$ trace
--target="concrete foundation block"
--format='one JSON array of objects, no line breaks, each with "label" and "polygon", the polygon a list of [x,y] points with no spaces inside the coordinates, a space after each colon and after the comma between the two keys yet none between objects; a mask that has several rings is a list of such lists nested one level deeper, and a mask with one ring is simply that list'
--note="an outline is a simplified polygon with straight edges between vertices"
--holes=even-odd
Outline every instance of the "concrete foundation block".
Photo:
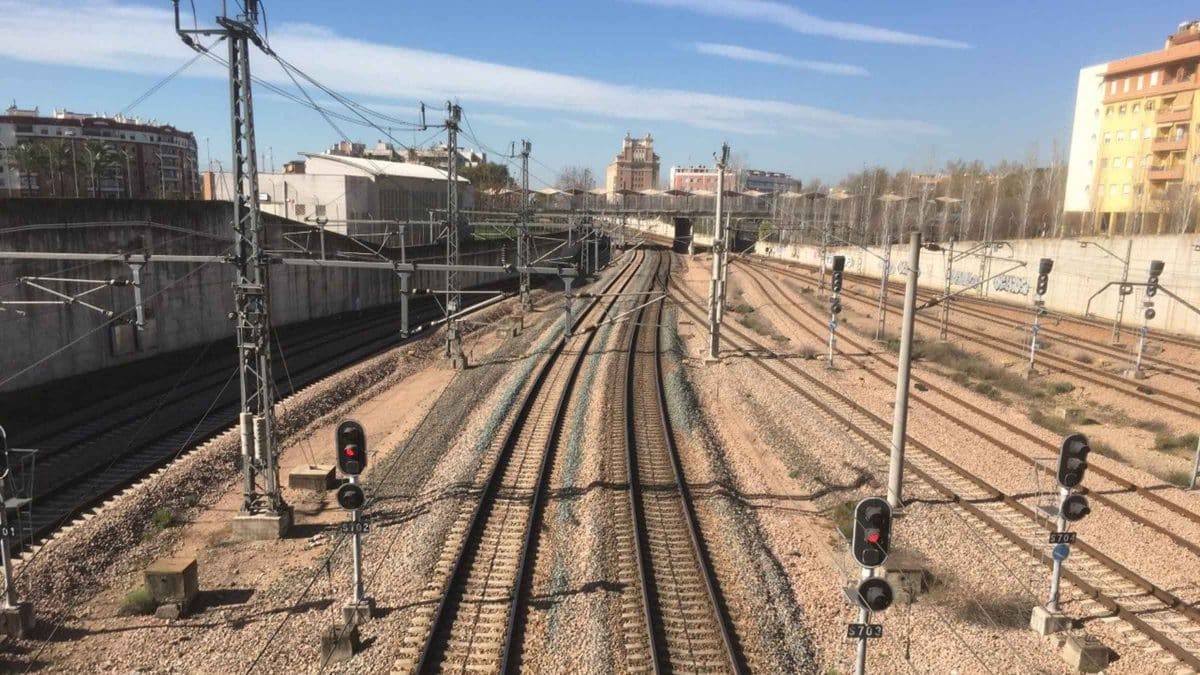
[{"label": "concrete foundation block", "polygon": [[918,555],[904,551],[899,551],[890,555],[884,565],[880,569],[877,575],[885,578],[892,587],[896,604],[905,604],[915,602],[917,597],[928,592],[932,586],[933,578],[932,574],[928,571],[926,561]]},{"label": "concrete foundation block", "polygon": [[176,617],[184,611],[199,593],[197,561],[193,558],[172,557],[155,560],[144,572],[145,590],[160,607],[172,605],[177,606]]},{"label": "concrete foundation block", "polygon": [[508,337],[518,337],[523,331],[523,317],[519,316],[514,316],[509,318],[503,329],[503,334]]},{"label": "concrete foundation block", "polygon": [[34,614],[32,604],[28,602],[21,602],[10,608],[0,608],[0,632],[7,636],[20,639],[31,635],[36,625],[36,618]]},{"label": "concrete foundation block", "polygon": [[1123,376],[1138,380],[1142,380],[1147,379],[1148,376],[1146,370],[1137,370],[1130,368],[1123,371]]},{"label": "concrete foundation block", "polygon": [[455,370],[466,370],[468,367],[467,359],[465,355],[456,355],[450,357],[451,366]]},{"label": "concrete foundation block", "polygon": [[1042,606],[1035,606],[1032,611],[1030,621],[1030,627],[1041,636],[1047,636],[1068,630],[1072,625],[1071,618],[1060,612],[1052,612]]},{"label": "concrete foundation block", "polygon": [[351,659],[360,648],[359,633],[356,625],[342,625],[327,627],[321,634],[321,655],[323,664],[331,664],[343,662]]},{"label": "concrete foundation block", "polygon": [[352,602],[343,605],[343,620],[346,625],[360,625],[370,620],[374,611],[374,600],[370,598],[364,598],[361,602],[356,604]]},{"label": "concrete foundation block", "polygon": [[240,514],[234,518],[232,529],[234,537],[241,540],[277,540],[282,538],[291,527],[293,520],[293,512],[289,509],[278,514],[256,514],[250,515]]},{"label": "concrete foundation block", "polygon": [[295,489],[307,489],[317,491],[325,491],[336,487],[335,467],[331,465],[303,465],[293,468],[288,475],[288,487]]},{"label": "concrete foundation block", "polygon": [[1086,673],[1097,673],[1106,669],[1110,661],[1110,650],[1095,638],[1084,635],[1068,635],[1063,644],[1060,653],[1065,662],[1076,671]]},{"label": "concrete foundation block", "polygon": [[184,612],[184,607],[178,603],[165,603],[159,605],[155,611],[155,617],[164,620],[174,620],[179,618]]}]

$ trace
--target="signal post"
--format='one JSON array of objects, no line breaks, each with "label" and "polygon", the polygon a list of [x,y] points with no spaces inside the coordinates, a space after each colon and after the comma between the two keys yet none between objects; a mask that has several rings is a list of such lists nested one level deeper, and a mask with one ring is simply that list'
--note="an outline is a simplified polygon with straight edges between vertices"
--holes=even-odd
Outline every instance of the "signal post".
[{"label": "signal post", "polygon": [[855,668],[855,675],[865,675],[868,640],[883,637],[883,625],[870,623],[872,612],[881,612],[890,607],[894,599],[893,589],[885,578],[875,576],[875,569],[886,561],[890,547],[892,522],[892,510],[887,500],[875,497],[860,500],[855,509],[851,551],[855,559],[861,567],[861,579],[856,587],[843,589],[850,603],[859,609],[857,622],[848,625],[846,637],[857,640]]}]

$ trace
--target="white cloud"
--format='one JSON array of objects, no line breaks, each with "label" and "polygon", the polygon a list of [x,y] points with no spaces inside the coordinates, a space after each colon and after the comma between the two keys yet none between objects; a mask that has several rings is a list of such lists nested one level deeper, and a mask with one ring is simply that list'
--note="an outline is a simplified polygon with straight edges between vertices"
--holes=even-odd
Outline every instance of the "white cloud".
[{"label": "white cloud", "polygon": [[616,130],[616,126],[612,124],[606,123],[565,118],[558,121],[570,127],[581,130],[603,132],[612,132]]},{"label": "white cloud", "polygon": [[[403,101],[424,100],[435,106],[445,99],[459,99],[470,111],[494,105],[509,108],[530,108],[614,119],[673,122],[703,128],[742,133],[820,132],[846,134],[940,134],[942,129],[920,121],[864,117],[823,108],[776,100],[735,97],[669,88],[639,87],[458,57],[447,54],[392,46],[345,37],[319,26],[284,24],[270,27],[271,46],[293,64],[345,94],[378,100]],[[30,3],[23,0],[0,0],[0,56],[22,61],[131,72],[160,74],[169,72],[192,53],[173,35],[173,14],[164,10],[93,1],[78,4],[57,0]],[[252,58],[257,75],[291,89],[291,81],[261,53]],[[188,73],[215,77],[223,76],[220,69],[203,58]]]},{"label": "white cloud", "polygon": [[697,42],[692,46],[696,51],[701,53],[735,60],[777,65],[798,69],[837,75],[860,76],[868,76],[868,71],[861,67],[849,64],[798,59],[781,54],[733,45],[717,43]]},{"label": "white cloud", "polygon": [[863,24],[823,19],[809,14],[789,5],[771,0],[629,0],[641,4],[684,9],[708,15],[769,23],[801,34],[826,36],[844,40],[916,46],[925,46],[960,49],[969,48],[967,43],[892,30]]},{"label": "white cloud", "polygon": [[526,128],[534,126],[526,120],[513,116],[499,113],[481,112],[471,112],[468,116],[476,121],[489,123],[496,126],[516,128]]}]

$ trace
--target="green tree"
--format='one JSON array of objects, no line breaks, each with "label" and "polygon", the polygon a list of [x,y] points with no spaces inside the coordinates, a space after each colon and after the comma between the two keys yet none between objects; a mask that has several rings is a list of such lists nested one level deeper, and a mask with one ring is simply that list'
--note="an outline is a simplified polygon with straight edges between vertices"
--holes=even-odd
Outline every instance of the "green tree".
[{"label": "green tree", "polygon": [[458,174],[470,181],[477,191],[496,190],[512,186],[514,183],[505,164],[484,162],[474,166],[461,169]]},{"label": "green tree", "polygon": [[83,143],[79,156],[89,180],[88,186],[90,196],[95,197],[99,195],[99,179],[106,176],[111,170],[119,165],[120,159],[111,143],[93,140]]},{"label": "green tree", "polygon": [[8,149],[8,155],[16,166],[18,177],[18,186],[22,194],[36,194],[36,190],[33,186],[37,184],[39,165],[39,153],[34,145],[26,140]]}]

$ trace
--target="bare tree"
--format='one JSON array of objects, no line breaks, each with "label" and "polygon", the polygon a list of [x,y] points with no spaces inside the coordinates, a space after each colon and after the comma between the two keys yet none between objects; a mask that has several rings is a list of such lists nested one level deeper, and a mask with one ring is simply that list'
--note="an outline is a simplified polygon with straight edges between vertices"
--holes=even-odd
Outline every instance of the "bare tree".
[{"label": "bare tree", "polygon": [[1037,186],[1039,170],[1038,165],[1038,151],[1035,143],[1031,148],[1021,169],[1020,184],[1021,192],[1020,197],[1019,238],[1025,238],[1028,234],[1028,228],[1033,202],[1034,193]]},{"label": "bare tree", "polygon": [[562,190],[575,189],[587,191],[596,188],[596,180],[590,168],[586,168],[574,166],[569,166],[561,169],[556,179],[555,187]]}]

